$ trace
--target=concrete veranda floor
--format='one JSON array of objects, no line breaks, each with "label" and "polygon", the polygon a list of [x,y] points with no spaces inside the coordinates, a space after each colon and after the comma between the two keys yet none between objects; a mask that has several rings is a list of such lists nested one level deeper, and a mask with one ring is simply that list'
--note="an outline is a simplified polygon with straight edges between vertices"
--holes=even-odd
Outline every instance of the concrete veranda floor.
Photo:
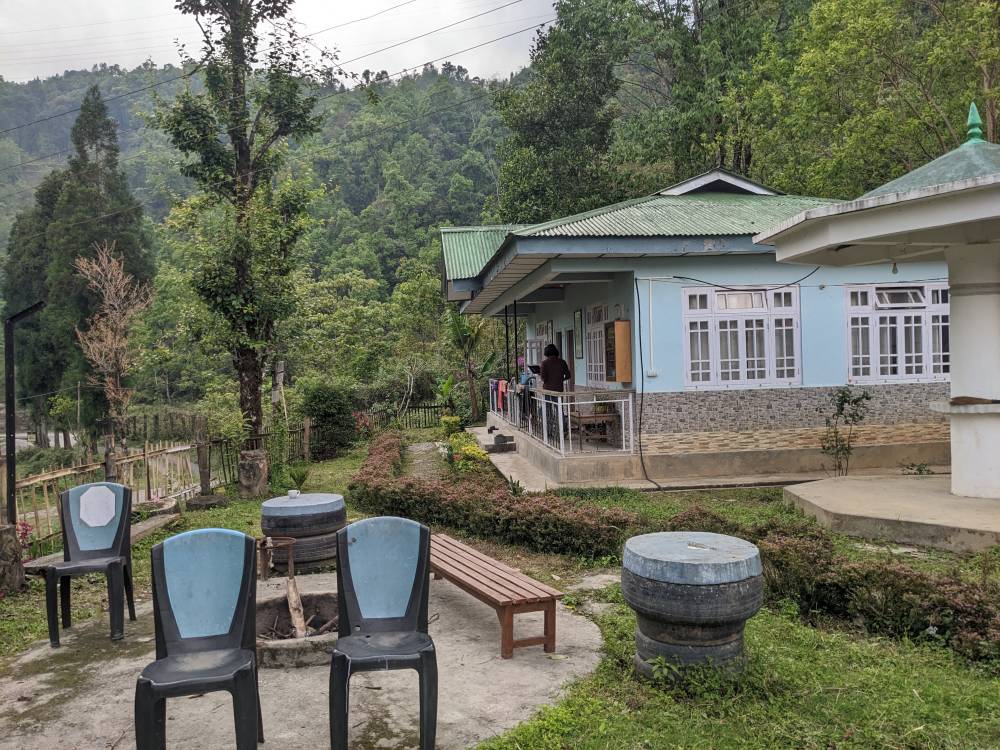
[{"label": "concrete veranda floor", "polygon": [[[533,714],[541,705],[556,701],[566,684],[593,671],[598,661],[602,641],[595,623],[560,606],[557,612],[557,653],[547,656],[540,647],[518,649],[511,660],[499,659],[499,625],[493,610],[442,579],[431,582],[429,630],[436,643],[439,673],[438,749],[466,748],[506,730]],[[126,622],[126,639],[113,644],[108,640],[106,618],[82,624],[65,633],[60,650],[41,643],[0,667],[0,749],[49,750],[54,747],[117,750],[134,747],[133,700],[136,676],[154,656],[152,611],[149,604],[139,608],[137,623]],[[293,669],[261,669],[260,677],[266,748],[328,748],[328,667]],[[359,674],[351,681],[350,740],[352,749],[367,750],[417,747],[417,677],[414,671]],[[231,700],[226,692],[167,700],[167,745],[172,748],[230,748],[234,745]],[[335,590],[334,575],[302,576],[297,577],[302,591]],[[541,613],[518,616],[518,636],[528,630],[541,632]],[[280,587],[280,580],[260,583],[262,593]]]}]

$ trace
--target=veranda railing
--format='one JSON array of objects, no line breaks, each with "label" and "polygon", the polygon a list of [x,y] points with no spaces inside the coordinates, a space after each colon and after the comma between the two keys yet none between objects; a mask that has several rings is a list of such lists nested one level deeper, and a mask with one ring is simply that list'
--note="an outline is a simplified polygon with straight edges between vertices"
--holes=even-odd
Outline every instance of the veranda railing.
[{"label": "veranda railing", "polygon": [[580,390],[569,392],[560,392],[517,385],[500,388],[500,380],[490,380],[490,411],[515,428],[533,437],[549,449],[561,455],[607,452],[632,453],[634,449],[634,392],[623,390]]}]

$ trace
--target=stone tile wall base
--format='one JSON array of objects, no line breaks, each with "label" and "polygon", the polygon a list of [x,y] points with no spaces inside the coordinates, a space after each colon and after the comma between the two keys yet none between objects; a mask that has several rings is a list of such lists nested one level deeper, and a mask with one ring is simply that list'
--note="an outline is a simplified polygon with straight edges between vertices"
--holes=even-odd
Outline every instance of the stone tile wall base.
[{"label": "stone tile wall base", "polygon": [[[835,387],[814,387],[649,393],[637,397],[637,410],[642,399],[642,432],[648,434],[693,431],[730,431],[739,432],[807,427],[822,427],[832,410],[830,399]],[[949,399],[949,383],[855,386],[856,391],[862,388],[873,394],[865,424],[884,424],[938,422],[946,420],[944,416],[930,412],[929,402]]]}]

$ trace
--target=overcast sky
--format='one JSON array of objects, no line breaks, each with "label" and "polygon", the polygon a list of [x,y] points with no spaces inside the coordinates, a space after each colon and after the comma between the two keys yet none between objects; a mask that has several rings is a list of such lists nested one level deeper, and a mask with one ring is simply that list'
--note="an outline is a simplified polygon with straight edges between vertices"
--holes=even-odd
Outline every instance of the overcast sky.
[{"label": "overcast sky", "polygon": [[[553,18],[552,0],[517,0],[508,7],[469,20],[454,27],[370,56],[366,54],[450,23],[505,5],[512,0],[415,0],[370,19],[352,22],[399,4],[407,0],[374,0],[344,3],[333,0],[297,0],[292,11],[305,35],[343,23],[342,27],[318,34],[312,40],[325,47],[336,48],[345,68],[358,73],[366,69],[394,72],[445,56],[481,77],[502,77],[528,64],[533,31],[526,31],[469,52],[453,55],[449,54]],[[200,35],[194,21],[173,9],[174,0],[0,0],[0,76],[7,80],[22,81],[59,74],[66,70],[88,69],[95,63],[105,62],[131,68],[150,58],[158,64],[179,62],[175,41],[187,43],[190,50],[198,50]]]}]

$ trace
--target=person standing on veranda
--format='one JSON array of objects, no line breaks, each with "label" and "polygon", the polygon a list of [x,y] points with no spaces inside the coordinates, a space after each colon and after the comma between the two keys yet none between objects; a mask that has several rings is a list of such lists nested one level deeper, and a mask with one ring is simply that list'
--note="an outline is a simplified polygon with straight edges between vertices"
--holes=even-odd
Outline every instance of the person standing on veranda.
[{"label": "person standing on veranda", "polygon": [[[543,353],[545,357],[540,367],[540,377],[542,381],[542,386],[546,391],[563,392],[565,381],[572,377],[567,363],[560,355],[559,349],[555,345],[550,343],[545,348]],[[545,397],[546,420],[549,427],[550,436],[558,437],[558,433],[554,428],[558,423],[556,414],[558,413],[557,396],[546,392]]]}]

